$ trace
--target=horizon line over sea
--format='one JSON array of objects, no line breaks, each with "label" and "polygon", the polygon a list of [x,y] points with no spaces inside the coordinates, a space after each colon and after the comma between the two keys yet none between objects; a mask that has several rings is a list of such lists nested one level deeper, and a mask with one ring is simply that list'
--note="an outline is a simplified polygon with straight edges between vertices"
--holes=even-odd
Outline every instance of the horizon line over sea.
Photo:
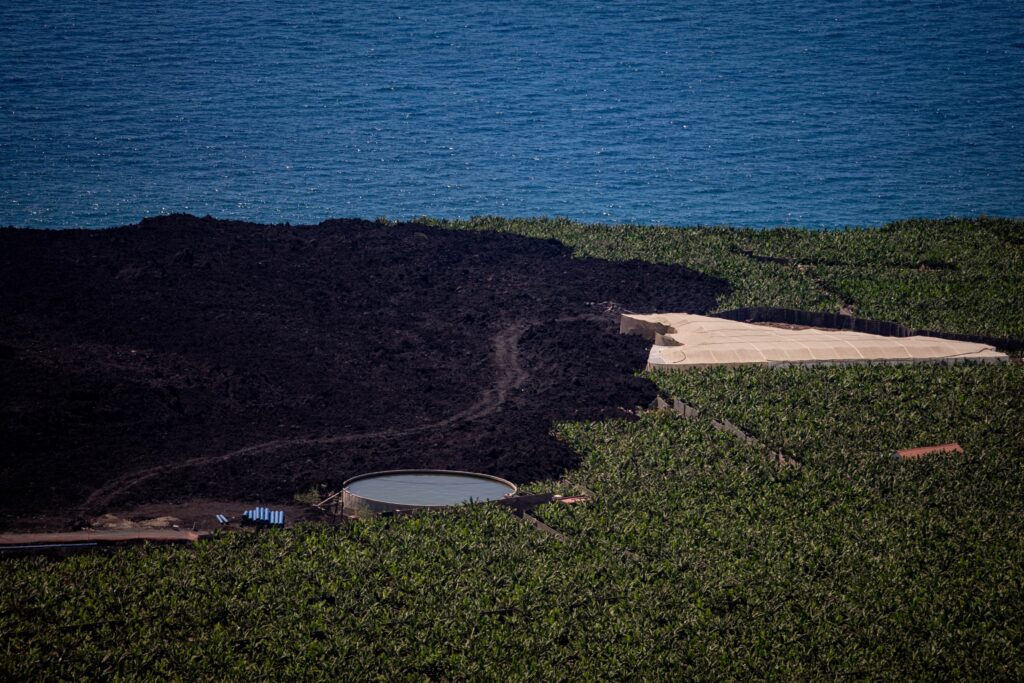
[{"label": "horizon line over sea", "polygon": [[463,0],[377,3],[340,8],[324,1],[298,0],[286,9],[265,0],[241,4],[142,3],[26,0],[0,9],[0,226],[101,228],[136,223],[144,217],[179,212],[264,223],[315,224],[330,217],[378,218],[563,217],[590,224],[819,228],[872,227],[902,219],[1024,215],[1024,3],[935,1],[897,7],[859,0],[766,7],[751,0],[724,2],[528,2],[505,6]]},{"label": "horizon line over sea", "polygon": [[1024,221],[1024,216],[1002,216],[982,213],[974,216],[960,215],[938,216],[915,216],[896,218],[876,224],[856,224],[816,226],[812,227],[788,224],[766,225],[737,225],[722,223],[646,223],[634,221],[582,221],[569,216],[505,216],[494,214],[480,214],[464,217],[448,217],[426,216],[394,217],[383,215],[373,217],[363,216],[329,216],[321,219],[301,222],[286,220],[263,221],[237,217],[174,211],[141,217],[137,220],[117,224],[84,226],[70,225],[37,226],[5,225],[0,224],[0,229],[59,230],[104,230],[138,226],[151,219],[178,216],[190,216],[197,219],[211,219],[216,221],[241,222],[272,227],[311,228],[332,221],[349,221],[385,222],[392,224],[439,220],[466,221],[493,219],[509,221],[555,221],[564,220],[579,224],[610,228],[621,227],[689,229],[777,230],[788,229],[822,231],[833,231],[867,229],[880,229],[892,224],[917,221],[977,221],[981,220],[1008,221]]}]

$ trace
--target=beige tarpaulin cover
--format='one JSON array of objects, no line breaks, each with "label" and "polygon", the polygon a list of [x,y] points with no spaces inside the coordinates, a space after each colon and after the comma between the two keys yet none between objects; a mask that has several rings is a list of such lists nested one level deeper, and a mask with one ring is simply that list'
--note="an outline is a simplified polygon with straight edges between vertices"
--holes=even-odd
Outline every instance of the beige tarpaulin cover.
[{"label": "beige tarpaulin cover", "polygon": [[802,364],[888,362],[912,362],[1005,361],[1008,357],[988,345],[923,336],[889,337],[843,330],[787,329],[682,313],[650,314],[621,314],[620,332],[641,335],[655,342],[648,357],[648,369],[680,369],[713,365],[752,364]]}]

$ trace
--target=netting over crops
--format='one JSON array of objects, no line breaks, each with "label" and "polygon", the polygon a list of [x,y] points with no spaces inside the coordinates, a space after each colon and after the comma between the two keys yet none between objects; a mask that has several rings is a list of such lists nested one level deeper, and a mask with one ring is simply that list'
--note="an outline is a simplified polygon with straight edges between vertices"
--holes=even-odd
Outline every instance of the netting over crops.
[{"label": "netting over crops", "polygon": [[820,364],[824,363],[1005,361],[1008,357],[989,345],[924,336],[890,337],[846,330],[829,330],[812,328],[796,329],[761,325],[683,313],[646,314],[622,314],[620,328],[622,332],[640,334],[654,341],[648,359],[648,369],[680,369],[713,365],[756,364]]}]

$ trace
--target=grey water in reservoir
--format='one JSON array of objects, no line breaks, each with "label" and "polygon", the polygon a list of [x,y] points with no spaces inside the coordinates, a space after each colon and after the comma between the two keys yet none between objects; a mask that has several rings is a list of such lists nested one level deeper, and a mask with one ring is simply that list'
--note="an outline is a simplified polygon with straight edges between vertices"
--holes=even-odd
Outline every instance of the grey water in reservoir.
[{"label": "grey water in reservoir", "polygon": [[493,2],[238,2],[23,0],[0,5],[0,224],[41,227],[118,225],[159,213],[184,212],[267,222],[315,222],[335,216],[441,217],[562,215],[585,221],[806,227],[877,224],[901,217],[1024,213],[1024,3],[998,0],[905,3],[857,2]]},{"label": "grey water in reservoir", "polygon": [[498,500],[515,491],[513,487],[498,480],[464,473],[422,472],[404,472],[400,473],[384,473],[352,481],[346,487],[349,493],[367,499],[407,506],[448,506],[472,501],[481,502]]}]

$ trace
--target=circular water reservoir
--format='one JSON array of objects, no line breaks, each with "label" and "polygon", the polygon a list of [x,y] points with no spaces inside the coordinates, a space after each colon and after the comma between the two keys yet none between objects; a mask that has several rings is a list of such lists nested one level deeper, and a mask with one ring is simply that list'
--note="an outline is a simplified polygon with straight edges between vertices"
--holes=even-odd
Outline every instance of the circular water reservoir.
[{"label": "circular water reservoir", "polygon": [[445,507],[470,502],[480,502],[498,500],[515,494],[518,488],[509,481],[493,476],[468,472],[437,470],[395,470],[361,475],[345,481],[342,496],[345,515],[352,517],[370,517],[382,513],[420,509]]}]

